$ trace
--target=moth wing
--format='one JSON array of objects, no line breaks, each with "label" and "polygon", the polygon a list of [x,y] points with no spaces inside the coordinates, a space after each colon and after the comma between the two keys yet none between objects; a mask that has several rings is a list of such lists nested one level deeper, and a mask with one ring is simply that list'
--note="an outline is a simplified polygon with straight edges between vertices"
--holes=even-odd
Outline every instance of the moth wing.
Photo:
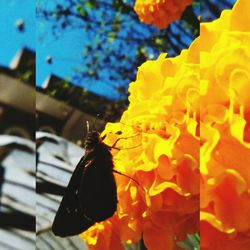
[{"label": "moth wing", "polygon": [[113,166],[112,157],[94,157],[99,153],[93,150],[87,153],[84,158],[81,159],[73,173],[65,193],[55,217],[52,227],[53,234],[63,237],[79,234],[86,230],[96,222],[99,222],[105,220],[113,215],[117,208],[117,195],[115,179],[112,172]]},{"label": "moth wing", "polygon": [[81,180],[84,172],[84,168],[86,161],[83,156],[77,165],[72,175],[68,185],[65,193],[58,209],[52,225],[52,230],[55,235],[62,237],[70,236],[79,234],[86,230],[96,222],[91,221],[84,217],[84,214],[79,207],[79,189]]},{"label": "moth wing", "polygon": [[93,157],[93,159],[85,170],[81,180],[80,197],[80,202],[85,214],[90,218],[97,222],[105,220],[113,215],[117,208],[117,192],[116,185],[114,177],[112,170],[113,166],[112,158],[109,159],[100,157]]}]

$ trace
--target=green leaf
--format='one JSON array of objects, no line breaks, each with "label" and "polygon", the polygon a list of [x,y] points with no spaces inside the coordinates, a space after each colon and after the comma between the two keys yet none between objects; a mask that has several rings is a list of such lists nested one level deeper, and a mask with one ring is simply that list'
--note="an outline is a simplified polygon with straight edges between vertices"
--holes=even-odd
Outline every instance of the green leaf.
[{"label": "green leaf", "polygon": [[187,239],[186,240],[181,242],[177,242],[177,246],[178,246],[186,250],[200,250],[200,239],[199,234],[196,234],[192,235],[187,235]]}]

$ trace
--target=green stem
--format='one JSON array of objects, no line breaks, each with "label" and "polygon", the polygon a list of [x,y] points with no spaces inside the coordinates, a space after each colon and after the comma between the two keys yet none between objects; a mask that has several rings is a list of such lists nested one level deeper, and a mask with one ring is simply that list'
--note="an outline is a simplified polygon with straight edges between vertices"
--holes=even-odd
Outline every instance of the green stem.
[{"label": "green stem", "polygon": [[142,238],[140,242],[140,250],[147,250],[147,249],[144,243],[143,238]]}]

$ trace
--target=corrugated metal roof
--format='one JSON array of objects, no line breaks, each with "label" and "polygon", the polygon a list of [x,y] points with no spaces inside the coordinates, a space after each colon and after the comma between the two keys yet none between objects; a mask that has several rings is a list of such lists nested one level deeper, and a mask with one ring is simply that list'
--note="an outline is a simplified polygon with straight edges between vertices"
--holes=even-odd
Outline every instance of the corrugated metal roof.
[{"label": "corrugated metal roof", "polygon": [[0,249],[21,249],[19,250],[28,249],[34,249],[36,237],[35,232],[35,212],[36,214],[35,206],[36,196],[35,189],[36,185],[35,172],[35,144],[31,141],[13,136],[0,135],[0,180],[1,178],[0,187]]},{"label": "corrugated metal roof", "polygon": [[39,146],[37,149],[38,154],[37,175],[37,199],[36,210],[37,218],[36,216],[37,245],[37,249],[45,250],[48,249],[58,250],[65,249],[69,250],[82,249],[87,249],[85,243],[77,236],[64,238],[56,237],[51,230],[51,226],[56,212],[62,199],[62,195],[76,165],[84,153],[84,149],[77,146],[60,137],[42,132],[37,132],[37,138]]},{"label": "corrugated metal roof", "polygon": [[83,149],[57,136],[41,132],[37,132],[38,145],[37,152],[38,157],[37,162],[37,172],[36,169],[35,144],[31,141],[13,136],[0,135],[0,234],[0,249],[29,250],[37,249],[44,250],[48,249],[53,250],[61,250],[65,249],[70,250],[83,249],[87,249],[85,243],[77,236],[65,238],[55,237],[51,230],[51,226],[56,212],[62,197],[62,194],[79,159],[84,153]]}]

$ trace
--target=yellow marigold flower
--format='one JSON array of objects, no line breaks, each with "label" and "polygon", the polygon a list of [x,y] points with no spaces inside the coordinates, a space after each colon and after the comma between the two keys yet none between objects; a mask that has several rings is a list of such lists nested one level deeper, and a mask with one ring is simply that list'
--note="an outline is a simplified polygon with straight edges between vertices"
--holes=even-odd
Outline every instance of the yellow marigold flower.
[{"label": "yellow marigold flower", "polygon": [[186,7],[191,4],[194,0],[182,0],[178,1],[174,0],[136,0],[134,7],[135,12],[138,14],[140,20],[145,23],[147,24],[151,24],[160,29],[166,28],[169,24],[175,20],[178,20],[181,16]]},{"label": "yellow marigold flower", "polygon": [[250,8],[250,0],[238,0],[232,10],[223,11],[220,18],[210,23],[201,24],[200,47],[201,87],[200,110],[201,126],[200,130],[202,143],[201,150],[201,171],[202,175],[201,184],[201,249],[232,249],[243,250],[250,249],[250,173],[249,169],[250,163],[250,51],[250,17],[248,12]]},{"label": "yellow marigold flower", "polygon": [[97,223],[88,230],[80,235],[86,242],[88,245],[89,250],[98,250],[109,249],[124,250],[124,249],[121,243],[119,235],[117,229],[117,225],[116,220],[118,219],[114,216],[109,222],[109,220],[99,223]]},{"label": "yellow marigold flower", "polygon": [[[120,242],[134,243],[139,241],[143,235],[144,242],[148,250],[159,250],[176,249],[176,242],[185,239],[186,235],[199,231],[199,151],[200,145],[198,129],[199,125],[199,58],[197,48],[196,40],[188,50],[183,50],[181,54],[174,58],[166,58],[166,54],[159,55],[159,59],[145,62],[138,70],[136,81],[131,83],[129,87],[130,97],[129,95],[130,105],[124,113],[119,123],[108,123],[102,134],[106,134],[105,143],[111,146],[119,137],[127,139],[120,139],[116,146],[122,150],[113,150],[115,169],[135,179],[139,184],[131,179],[121,175],[115,174],[117,184],[118,202],[117,211],[113,217],[106,221],[91,228],[81,235],[94,250],[99,249],[105,250],[120,249]],[[117,245],[110,248],[111,241]],[[105,245],[101,241],[105,238]]]}]

